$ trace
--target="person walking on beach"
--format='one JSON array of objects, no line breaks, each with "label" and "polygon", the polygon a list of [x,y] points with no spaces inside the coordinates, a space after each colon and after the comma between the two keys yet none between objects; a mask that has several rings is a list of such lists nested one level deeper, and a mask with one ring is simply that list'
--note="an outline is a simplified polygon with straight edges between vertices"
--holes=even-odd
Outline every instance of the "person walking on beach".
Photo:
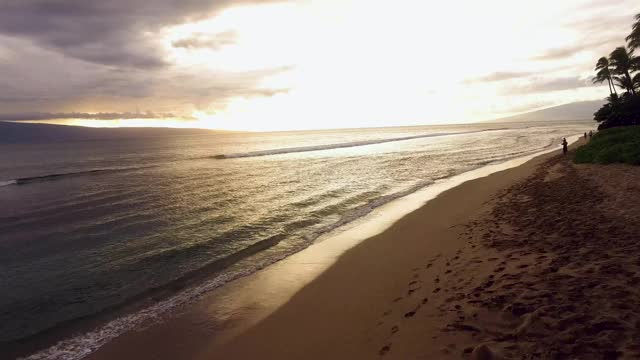
[{"label": "person walking on beach", "polygon": [[563,138],[562,142],[563,150],[563,154],[566,155],[568,151],[568,143],[566,139],[567,138]]},{"label": "person walking on beach", "polygon": [[584,134],[584,138],[586,141],[587,137],[587,132],[585,132]]},{"label": "person walking on beach", "polygon": [[593,135],[593,132],[591,131],[589,131],[589,139],[591,139]]}]

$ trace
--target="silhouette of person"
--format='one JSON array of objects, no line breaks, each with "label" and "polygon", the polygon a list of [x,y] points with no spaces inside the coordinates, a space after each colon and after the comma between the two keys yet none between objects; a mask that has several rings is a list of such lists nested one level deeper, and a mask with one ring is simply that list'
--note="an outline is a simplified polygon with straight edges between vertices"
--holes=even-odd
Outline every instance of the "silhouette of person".
[{"label": "silhouette of person", "polygon": [[566,139],[567,138],[563,138],[562,142],[563,150],[563,154],[566,155],[568,151],[568,143]]},{"label": "silhouette of person", "polygon": [[585,132],[584,134],[584,138],[586,141],[587,137],[587,132]]},{"label": "silhouette of person", "polygon": [[591,131],[589,131],[589,139],[591,139],[593,135],[593,132]]}]

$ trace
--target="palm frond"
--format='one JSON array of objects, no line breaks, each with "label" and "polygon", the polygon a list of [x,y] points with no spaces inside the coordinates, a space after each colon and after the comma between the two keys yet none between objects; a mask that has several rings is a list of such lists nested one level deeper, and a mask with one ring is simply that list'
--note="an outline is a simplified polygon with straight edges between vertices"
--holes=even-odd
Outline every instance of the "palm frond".
[{"label": "palm frond", "polygon": [[637,14],[635,17],[636,22],[632,25],[632,32],[626,37],[626,41],[627,41],[630,49],[633,50],[640,48],[640,14]]},{"label": "palm frond", "polygon": [[609,59],[606,57],[601,57],[597,62],[595,67],[595,71],[597,71],[603,69],[608,69],[610,65],[609,63]]},{"label": "palm frond", "polygon": [[633,77],[632,80],[633,88],[637,90],[638,89],[640,89],[640,73],[636,73]]},{"label": "palm frond", "polygon": [[602,83],[608,79],[601,76],[597,75],[592,78],[592,82],[593,84],[597,84]]},{"label": "palm frond", "polygon": [[614,73],[617,74],[624,74],[631,70],[632,61],[633,57],[633,52],[629,50],[626,47],[622,46],[616,48],[609,56],[609,61]]},{"label": "palm frond", "polygon": [[633,88],[633,81],[628,78],[625,76],[616,76],[614,77],[613,78],[614,84],[620,88],[627,91]]}]

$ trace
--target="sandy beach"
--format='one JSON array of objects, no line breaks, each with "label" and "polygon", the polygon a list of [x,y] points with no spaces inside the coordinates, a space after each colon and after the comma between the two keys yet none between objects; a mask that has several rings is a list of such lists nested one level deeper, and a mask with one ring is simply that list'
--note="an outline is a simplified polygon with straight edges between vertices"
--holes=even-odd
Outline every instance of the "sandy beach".
[{"label": "sandy beach", "polygon": [[[138,332],[125,334],[92,354],[90,359],[179,358],[210,359],[335,359],[374,358],[396,359],[605,358],[632,358],[640,356],[640,317],[633,307],[640,299],[636,286],[640,280],[640,263],[635,256],[640,250],[637,238],[640,228],[637,216],[640,199],[640,169],[620,165],[610,166],[576,165],[556,152],[533,159],[526,164],[467,182],[445,192],[381,232],[339,255],[329,252],[330,266],[321,266],[322,258],[314,265],[308,256],[298,259],[297,265],[275,265],[253,276],[236,281],[177,316]],[[304,278],[314,278],[291,296],[285,294]],[[272,287],[268,281],[275,276],[273,270],[281,279]]]}]

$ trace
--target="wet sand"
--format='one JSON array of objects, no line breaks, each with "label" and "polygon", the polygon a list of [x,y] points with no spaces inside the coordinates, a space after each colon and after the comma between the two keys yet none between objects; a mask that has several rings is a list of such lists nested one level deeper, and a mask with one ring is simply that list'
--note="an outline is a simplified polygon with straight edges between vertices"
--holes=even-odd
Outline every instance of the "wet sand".
[{"label": "wet sand", "polygon": [[640,299],[640,268],[638,235],[640,231],[640,168],[623,166],[575,166],[562,155],[552,154],[538,157],[521,166],[467,182],[445,192],[380,233],[344,252],[329,241],[216,291],[180,315],[139,332],[125,334],[92,354],[91,359],[300,359],[374,359],[424,359],[575,358],[586,359],[640,357],[640,316],[635,308]]}]

